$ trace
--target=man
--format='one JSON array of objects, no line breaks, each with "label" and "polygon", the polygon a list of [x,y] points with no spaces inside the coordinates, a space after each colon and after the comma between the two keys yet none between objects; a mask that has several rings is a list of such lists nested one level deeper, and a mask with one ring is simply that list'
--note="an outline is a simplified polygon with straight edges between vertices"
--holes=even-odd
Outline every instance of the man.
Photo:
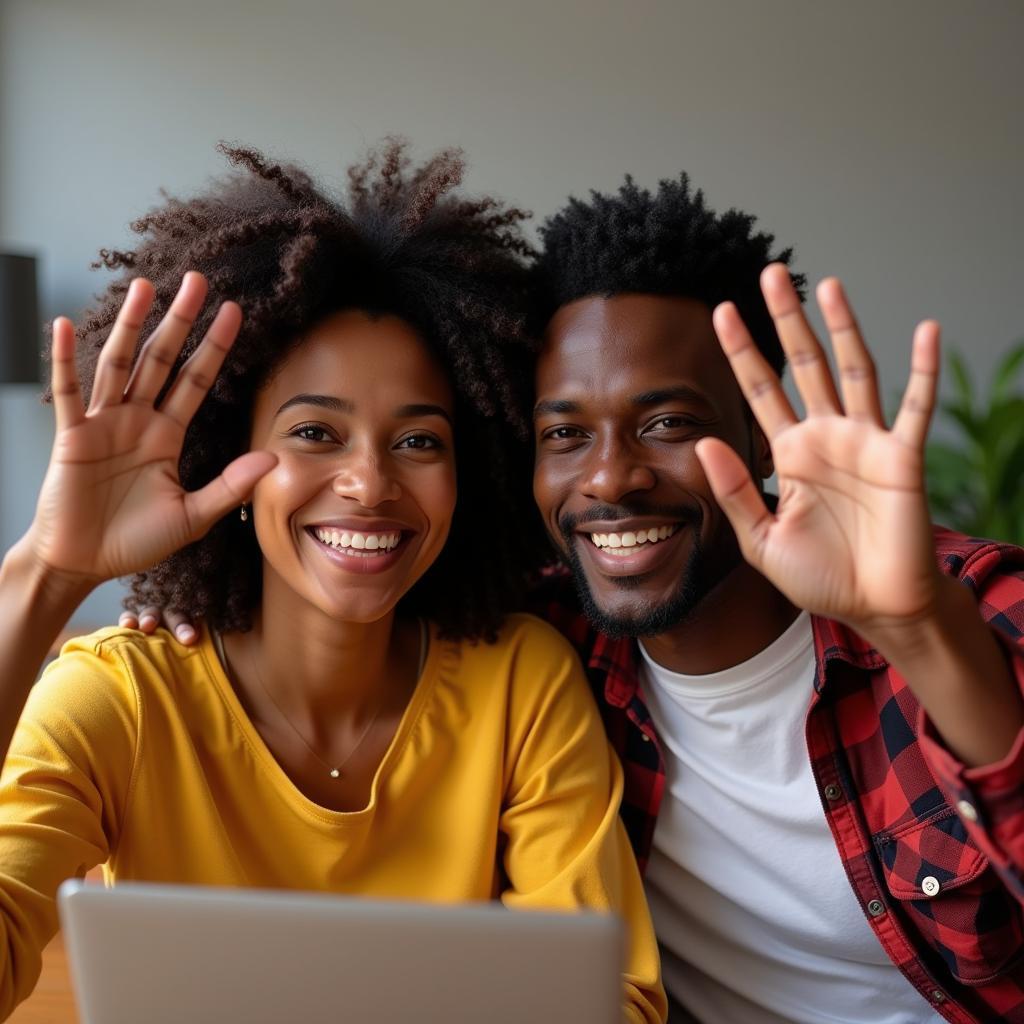
[{"label": "man", "polygon": [[[903,404],[891,430],[884,426],[873,364],[838,281],[824,280],[817,291],[839,368],[839,390],[801,308],[798,286],[749,216],[710,213],[684,177],[652,194],[627,181],[618,194],[570,204],[545,224],[540,266],[549,315],[537,371],[535,495],[548,530],[572,572],[589,624],[559,600],[549,614],[577,644],[628,774],[624,813],[641,863],[664,956],[665,983],[675,1000],[701,1021],[1024,1021],[1024,788],[1024,551],[929,527],[922,456],[939,368],[937,324],[919,325]],[[799,420],[779,384],[786,356],[808,413]],[[767,508],[759,485],[775,468],[780,494]]]},{"label": "man", "polygon": [[[711,213],[682,177],[651,194],[628,181],[617,194],[570,204],[545,224],[538,267],[546,328],[537,370],[535,493],[543,518],[574,579],[585,617],[555,576],[547,612],[579,648],[627,775],[623,815],[642,866],[664,955],[665,982],[680,1011],[706,1024],[759,1022],[1024,1021],[1024,737],[1024,551],[929,527],[921,457],[939,366],[937,325],[924,323],[916,334],[909,387],[892,430],[884,427],[873,367],[839,283],[825,280],[817,291],[841,372],[838,391],[800,306],[801,278],[788,275],[789,250],[772,257],[772,237],[753,232],[751,216]],[[799,421],[778,384],[787,355],[808,414]],[[759,487],[774,470],[779,482],[778,507]]]}]

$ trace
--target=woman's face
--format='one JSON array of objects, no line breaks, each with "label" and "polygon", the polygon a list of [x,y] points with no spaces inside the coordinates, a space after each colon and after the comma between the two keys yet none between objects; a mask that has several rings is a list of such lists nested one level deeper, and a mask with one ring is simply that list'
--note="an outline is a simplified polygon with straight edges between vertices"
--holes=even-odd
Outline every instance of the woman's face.
[{"label": "woman's face", "polygon": [[373,622],[388,614],[439,555],[447,538],[456,501],[452,391],[445,374],[415,330],[397,316],[370,317],[360,311],[345,311],[326,318],[307,335],[255,398],[251,447],[272,452],[280,459],[275,469],[259,482],[253,496],[253,522],[264,561],[264,595],[281,592],[280,583],[338,621]]}]

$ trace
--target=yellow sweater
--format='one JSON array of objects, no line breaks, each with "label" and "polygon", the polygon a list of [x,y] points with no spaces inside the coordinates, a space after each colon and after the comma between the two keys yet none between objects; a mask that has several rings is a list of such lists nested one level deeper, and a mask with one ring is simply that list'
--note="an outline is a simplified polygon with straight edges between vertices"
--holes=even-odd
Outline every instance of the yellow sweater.
[{"label": "yellow sweater", "polygon": [[54,896],[61,881],[103,863],[106,878],[313,890],[442,902],[499,899],[509,907],[596,908],[619,912],[630,935],[625,973],[626,1017],[632,1021],[662,1021],[665,1013],[657,950],[635,862],[618,815],[623,779],[573,650],[555,630],[530,616],[511,616],[495,645],[448,642],[433,636],[423,674],[374,780],[369,805],[356,812],[333,812],[310,801],[292,785],[243,711],[205,632],[198,647],[186,649],[164,630],[149,638],[135,631],[108,629],[70,642],[31,691],[0,780],[0,1020],[28,995],[38,978],[41,950],[58,927]]}]

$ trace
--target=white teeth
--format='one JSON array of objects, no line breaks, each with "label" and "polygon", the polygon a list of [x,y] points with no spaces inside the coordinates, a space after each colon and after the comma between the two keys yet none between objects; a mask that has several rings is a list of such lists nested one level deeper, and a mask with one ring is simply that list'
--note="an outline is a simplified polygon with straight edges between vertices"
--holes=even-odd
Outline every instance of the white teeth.
[{"label": "white teeth", "polygon": [[609,553],[621,555],[630,553],[628,549],[647,543],[654,543],[666,539],[674,534],[677,529],[676,525],[664,525],[634,532],[612,533],[605,534],[597,533],[589,535],[593,544]]},{"label": "white teeth", "polygon": [[362,533],[354,531],[341,531],[323,528],[316,528],[312,531],[320,542],[339,550],[385,552],[393,550],[399,543],[401,539],[401,532],[383,533]]}]

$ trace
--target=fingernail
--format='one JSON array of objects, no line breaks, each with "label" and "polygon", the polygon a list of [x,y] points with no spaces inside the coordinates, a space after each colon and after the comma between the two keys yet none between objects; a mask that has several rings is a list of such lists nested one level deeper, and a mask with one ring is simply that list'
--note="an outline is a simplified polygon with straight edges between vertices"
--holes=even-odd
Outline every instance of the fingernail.
[{"label": "fingernail", "polygon": [[144,615],[139,621],[139,628],[143,630],[156,626],[157,621],[155,617],[150,615]]},{"label": "fingernail", "polygon": [[181,642],[187,642],[195,637],[195,630],[189,626],[180,626],[176,631],[176,635]]}]

